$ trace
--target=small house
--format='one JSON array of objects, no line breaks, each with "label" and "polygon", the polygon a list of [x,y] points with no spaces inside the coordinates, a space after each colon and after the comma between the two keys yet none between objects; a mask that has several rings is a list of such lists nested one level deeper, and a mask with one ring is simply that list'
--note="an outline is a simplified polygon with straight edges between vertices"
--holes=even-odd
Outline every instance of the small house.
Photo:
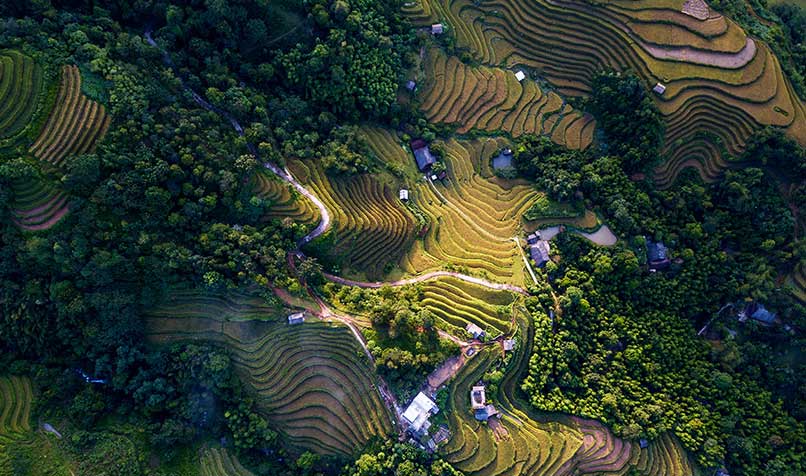
[{"label": "small house", "polygon": [[416,82],[412,80],[410,80],[406,82],[405,86],[408,91],[414,91],[416,88]]},{"label": "small house", "polygon": [[497,156],[492,159],[492,165],[494,170],[498,170],[506,168],[511,168],[513,165],[513,154],[511,149],[507,148],[501,151]]},{"label": "small house", "polygon": [[522,71],[520,70],[515,73],[515,75],[516,79],[520,82],[524,80],[526,78],[526,74]]},{"label": "small house", "polygon": [[654,242],[648,239],[646,240],[647,254],[647,262],[650,270],[658,270],[667,268],[671,262],[668,256],[668,248],[661,242]]},{"label": "small house", "polygon": [[471,405],[474,410],[481,409],[485,408],[486,402],[486,398],[485,387],[482,385],[477,385],[472,388],[470,393],[471,401]]},{"label": "small house", "polygon": [[448,440],[450,436],[450,431],[445,425],[441,425],[433,436],[433,441],[438,445],[443,442]]},{"label": "small house", "polygon": [[472,323],[468,323],[466,327],[466,331],[470,334],[471,334],[474,339],[479,339],[483,337],[484,335],[484,331],[477,325]]},{"label": "small house", "polygon": [[537,243],[540,239],[540,237],[539,233],[533,233],[527,236],[527,242],[529,245],[533,245]]},{"label": "small house", "polygon": [[419,170],[424,172],[430,170],[436,160],[432,154],[427,144],[421,139],[415,139],[410,144],[411,148],[418,166]]},{"label": "small house", "polygon": [[550,260],[550,246],[547,240],[538,240],[535,244],[531,245],[530,250],[530,254],[537,267],[540,268],[544,267]]},{"label": "small house", "polygon": [[399,192],[399,199],[404,202],[408,201],[409,199],[409,191],[406,189],[401,189]]},{"label": "small house", "polygon": [[431,34],[434,35],[440,35],[444,33],[444,28],[443,24],[439,23],[435,24],[431,24]]},{"label": "small house", "polygon": [[432,414],[438,413],[439,409],[435,402],[422,392],[420,392],[409,405],[402,415],[403,419],[408,422],[410,431],[416,434],[424,434],[430,426],[430,422],[428,420]]},{"label": "small house", "polygon": [[516,342],[515,339],[505,339],[503,342],[503,348],[505,352],[510,351],[512,351],[515,347]]},{"label": "small house", "polygon": [[745,307],[739,314],[739,320],[744,322],[747,318],[751,318],[765,325],[771,325],[775,323],[777,317],[776,314],[771,312],[764,307],[764,305],[757,302],[751,302],[745,306]]},{"label": "small house", "polygon": [[653,92],[654,92],[659,95],[663,95],[666,89],[665,85],[659,82],[653,87]]},{"label": "small house", "polygon": [[483,408],[475,410],[474,415],[475,419],[479,421],[487,421],[491,418],[499,414],[499,413],[491,403]]},{"label": "small house", "polygon": [[299,312],[291,314],[287,318],[289,326],[290,325],[302,324],[305,320],[305,316],[304,312]]},{"label": "small house", "polygon": [[648,447],[649,445],[649,443],[647,439],[640,439],[639,442],[639,447],[642,449],[644,449]]}]

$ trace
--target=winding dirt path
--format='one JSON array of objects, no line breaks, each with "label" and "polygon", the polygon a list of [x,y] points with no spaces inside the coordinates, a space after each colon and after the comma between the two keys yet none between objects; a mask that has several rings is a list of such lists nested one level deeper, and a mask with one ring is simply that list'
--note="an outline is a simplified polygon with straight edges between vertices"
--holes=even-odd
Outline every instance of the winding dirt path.
[{"label": "winding dirt path", "polygon": [[394,281],[384,282],[368,282],[352,280],[323,272],[325,278],[330,281],[347,286],[354,286],[364,288],[380,288],[384,286],[403,286],[420,282],[436,279],[440,277],[452,277],[467,282],[475,284],[495,290],[508,291],[524,295],[529,295],[528,291],[523,288],[514,285],[494,282],[456,272],[444,271],[434,271],[418,276]]}]

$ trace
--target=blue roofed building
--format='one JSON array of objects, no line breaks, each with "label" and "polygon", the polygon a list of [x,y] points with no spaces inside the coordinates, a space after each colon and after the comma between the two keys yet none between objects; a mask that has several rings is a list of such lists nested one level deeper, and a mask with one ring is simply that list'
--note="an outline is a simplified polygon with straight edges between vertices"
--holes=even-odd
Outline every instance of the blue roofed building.
[{"label": "blue roofed building", "polygon": [[425,141],[419,139],[411,141],[410,145],[419,169],[419,170],[424,172],[430,170],[436,160]]},{"label": "blue roofed building", "polygon": [[647,257],[647,264],[651,270],[658,270],[667,268],[671,264],[667,247],[661,242],[653,242],[652,240],[646,239]]}]

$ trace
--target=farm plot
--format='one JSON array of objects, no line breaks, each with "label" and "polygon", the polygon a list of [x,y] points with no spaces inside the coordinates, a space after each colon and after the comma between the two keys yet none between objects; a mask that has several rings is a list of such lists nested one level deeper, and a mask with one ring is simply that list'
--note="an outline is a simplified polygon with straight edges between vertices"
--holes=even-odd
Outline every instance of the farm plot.
[{"label": "farm plot", "polygon": [[384,436],[392,430],[392,417],[381,399],[375,383],[376,378],[362,350],[346,327],[319,322],[307,322],[292,327],[283,322],[223,321],[214,314],[192,318],[152,316],[147,318],[146,325],[150,340],[157,343],[194,340],[212,341],[227,347],[236,368],[246,384],[256,393],[258,406],[273,426],[282,432],[285,441],[321,454],[336,455],[350,455],[374,436]]},{"label": "farm plot", "polygon": [[265,217],[266,219],[277,218],[282,219],[289,218],[296,222],[306,224],[317,224],[321,218],[319,211],[310,200],[296,192],[291,185],[281,180],[271,173],[259,171],[253,179],[254,188],[257,195],[262,198],[270,201],[271,205],[268,213]]},{"label": "farm plot", "polygon": [[14,199],[12,203],[12,218],[17,226],[26,231],[36,231],[49,229],[61,220],[68,212],[68,196],[55,186],[49,184],[43,177],[38,180],[17,180],[12,183],[12,190],[14,194]]},{"label": "farm plot", "polygon": [[523,183],[488,179],[483,176],[482,164],[488,158],[484,153],[486,141],[461,142],[453,140],[445,143],[445,160],[448,170],[448,180],[434,183],[419,181],[414,188],[412,201],[430,217],[431,226],[421,241],[417,241],[402,260],[401,267],[408,273],[417,274],[450,266],[487,276],[496,281],[518,284],[522,282],[524,271],[518,248],[511,238],[519,234],[522,215],[539,195],[533,188]]},{"label": "farm plot", "polygon": [[[564,94],[574,96],[589,94],[593,76],[602,69],[635,70],[650,87],[659,81],[668,87],[663,95],[653,95],[667,122],[665,152],[671,163],[658,171],[658,180],[663,184],[670,184],[681,168],[699,166],[701,174],[710,178],[726,163],[727,157],[740,153],[750,135],[765,125],[783,127],[790,136],[806,145],[806,108],[784,76],[778,61],[765,44],[749,37],[733,22],[702,4],[684,8],[684,0],[657,2],[637,2],[621,1],[593,3],[576,0],[422,0],[404,10],[419,25],[439,18],[454,28],[458,44],[482,64],[533,68]],[[689,154],[678,149],[695,139],[710,143]],[[466,26],[453,27],[460,19]],[[455,94],[446,87],[446,96]]]},{"label": "farm plot", "polygon": [[0,381],[0,475],[14,474],[11,460],[9,456],[8,447],[12,445],[24,444],[31,438],[30,415],[32,396],[31,384],[30,379],[13,376],[1,376]]},{"label": "farm plot", "polygon": [[77,66],[64,66],[62,70],[62,78],[55,106],[39,136],[29,149],[29,153],[42,160],[57,166],[61,164],[66,157],[92,152],[108,130],[111,120],[103,105],[89,99],[81,93],[81,76]]},{"label": "farm plot", "polygon": [[170,318],[203,318],[211,315],[220,321],[239,321],[254,320],[269,321],[278,320],[284,316],[283,310],[268,304],[260,297],[244,293],[231,291],[224,293],[215,293],[197,290],[172,290],[165,301],[148,311],[148,315],[155,317]]},{"label": "farm plot", "polygon": [[231,454],[224,448],[210,448],[203,451],[199,461],[200,472],[201,476],[254,476],[253,473],[242,466],[236,457]]},{"label": "farm plot", "polygon": [[[0,155],[30,154],[48,164],[45,168],[62,165],[66,156],[91,152],[107,131],[110,121],[102,105],[88,99],[80,93],[80,74],[76,66],[65,66],[62,71],[61,83],[56,94],[55,83],[51,89],[47,84],[45,71],[29,57],[14,51],[1,51],[0,56],[0,142]],[[19,227],[27,231],[47,230],[60,221],[69,211],[68,203],[69,197],[52,181],[41,175],[35,178],[18,179],[13,183],[12,218]]]},{"label": "farm plot", "polygon": [[517,137],[526,134],[543,134],[551,137],[552,141],[575,149],[585,149],[590,145],[595,127],[595,122],[591,116],[583,114],[566,105],[561,97],[553,92],[545,92],[532,80],[518,81],[513,71],[482,66],[472,67],[460,62],[456,58],[446,56],[440,49],[432,48],[425,62],[425,73],[429,80],[420,95],[420,107],[430,121],[457,125],[460,134],[474,129],[505,132]]},{"label": "farm plot", "polygon": [[506,431],[493,431],[490,425],[481,424],[474,419],[470,408],[469,391],[497,359],[495,354],[488,350],[483,351],[468,363],[450,385],[450,397],[446,411],[452,436],[442,450],[446,459],[467,474],[482,476],[513,475],[542,476],[567,476],[613,474],[630,474],[650,476],[681,476],[693,474],[693,467],[677,442],[670,435],[663,435],[643,450],[637,444],[617,438],[598,422],[571,417],[547,423],[534,418],[527,405],[515,399],[518,376],[528,361],[528,346],[519,346],[515,357],[497,395],[487,395],[502,414],[501,425]]},{"label": "farm plot", "polygon": [[494,337],[509,331],[513,324],[511,320],[512,311],[510,307],[517,297],[508,291],[496,291],[450,277],[444,277],[423,283],[423,299],[420,303],[432,312],[438,322],[438,326],[455,335],[461,335],[468,323],[476,324],[484,330],[489,335]]},{"label": "farm plot", "polygon": [[333,256],[344,263],[344,268],[356,274],[363,274],[370,280],[379,279],[388,269],[396,266],[414,239],[415,220],[411,213],[398,199],[398,188],[393,183],[385,182],[378,175],[366,174],[342,178],[328,177],[319,164],[294,160],[289,162],[288,166],[298,180],[313,191],[332,214],[334,244],[330,251]]},{"label": "farm plot", "polygon": [[49,105],[47,98],[47,84],[44,71],[32,58],[14,50],[0,50],[0,155],[15,153],[17,148],[26,144],[37,131],[37,119],[44,114]]}]

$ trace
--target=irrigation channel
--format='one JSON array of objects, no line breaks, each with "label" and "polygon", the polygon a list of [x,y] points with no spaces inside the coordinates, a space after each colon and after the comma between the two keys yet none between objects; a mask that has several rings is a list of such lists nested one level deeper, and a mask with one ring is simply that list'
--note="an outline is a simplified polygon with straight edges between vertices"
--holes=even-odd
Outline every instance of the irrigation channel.
[{"label": "irrigation channel", "polygon": [[[273,163],[261,160],[257,146],[246,140],[247,148],[264,167],[292,186],[302,195],[309,199],[319,210],[322,218],[316,228],[302,238],[297,244],[297,249],[289,255],[289,264],[294,265],[294,258],[304,259],[301,247],[327,232],[332,224],[331,216],[324,204],[315,194],[299,183],[287,169],[283,169]],[[325,274],[326,279],[342,284],[370,288],[377,288],[385,285],[394,286],[401,286],[434,279],[445,276],[449,276],[495,290],[505,290],[525,295],[529,294],[526,290],[517,286],[492,282],[476,277],[455,272],[437,271],[412,278],[389,282],[364,282],[348,280],[337,276]],[[183,88],[199,106],[224,118],[241,137],[245,136],[243,128],[236,118],[226,111],[210,103],[188,85],[182,77],[170,56],[153,38],[151,29],[146,29],[143,35],[148,44],[157,49],[162,53],[164,63],[171,68]],[[336,319],[349,327],[373,365],[374,359],[364,339],[353,318],[334,311],[308,287],[309,292],[320,308],[319,317]],[[400,406],[387,384],[379,375],[379,392],[388,405],[394,412],[400,428],[403,428]],[[451,340],[462,346],[467,346],[472,344],[440,330],[440,336]]]}]

